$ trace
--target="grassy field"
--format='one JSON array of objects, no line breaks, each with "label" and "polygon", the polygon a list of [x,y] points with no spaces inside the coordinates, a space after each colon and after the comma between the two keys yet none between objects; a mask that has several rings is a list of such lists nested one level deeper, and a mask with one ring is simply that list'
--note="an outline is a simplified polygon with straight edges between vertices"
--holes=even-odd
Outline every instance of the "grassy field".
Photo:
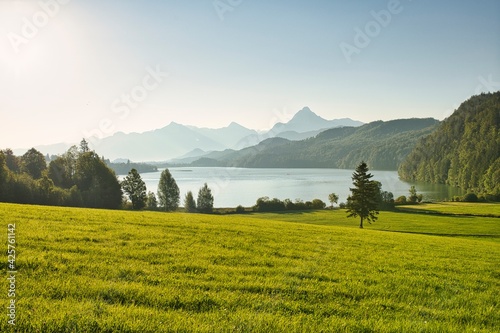
[{"label": "grassy field", "polygon": [[445,214],[464,215],[489,216],[500,217],[500,204],[488,203],[475,203],[453,202],[444,202],[440,203],[435,203],[415,205],[405,206],[398,206],[399,209],[411,211],[415,211]]},{"label": "grassy field", "polygon": [[[357,227],[358,220],[345,218],[345,211],[325,211],[309,213],[211,216],[194,214],[114,211],[0,204],[0,214],[7,248],[7,224],[16,224],[16,327],[9,326],[6,314],[0,323],[0,332],[369,332],[496,332],[500,326],[499,304],[500,296],[500,218],[442,216],[407,213],[381,213],[378,221],[362,230]],[[7,279],[2,279],[3,293],[7,294],[9,287]],[[7,278],[7,253],[1,263]],[[7,299],[2,306],[7,315]]]}]

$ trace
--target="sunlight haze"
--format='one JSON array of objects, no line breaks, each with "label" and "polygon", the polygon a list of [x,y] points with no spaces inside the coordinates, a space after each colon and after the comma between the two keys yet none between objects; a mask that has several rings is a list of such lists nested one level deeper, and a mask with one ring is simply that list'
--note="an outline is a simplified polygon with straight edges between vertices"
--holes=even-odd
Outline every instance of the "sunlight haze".
[{"label": "sunlight haze", "polygon": [[325,119],[350,118],[365,122],[416,117],[446,118],[466,99],[477,93],[500,90],[500,1],[369,1],[363,2],[319,1],[135,1],[59,0],[21,1],[0,1],[0,147],[21,148],[61,142],[75,142],[97,129],[106,136],[119,132],[142,132],[163,127],[172,122],[201,127],[220,128],[235,122],[252,129],[269,129],[277,122],[285,122],[305,106]]}]

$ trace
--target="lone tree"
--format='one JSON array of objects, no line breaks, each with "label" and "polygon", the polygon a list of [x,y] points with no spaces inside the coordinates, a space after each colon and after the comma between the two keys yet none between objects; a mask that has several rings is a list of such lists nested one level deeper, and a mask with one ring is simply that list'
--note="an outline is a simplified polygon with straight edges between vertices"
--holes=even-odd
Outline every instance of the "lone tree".
[{"label": "lone tree", "polygon": [[366,218],[370,224],[377,219],[377,214],[379,214],[378,207],[379,187],[376,181],[370,179],[374,176],[368,172],[369,170],[365,162],[362,162],[356,169],[352,177],[354,188],[350,188],[351,194],[347,199],[347,207],[348,217],[360,217],[360,228],[363,228],[363,222]]},{"label": "lone tree", "polygon": [[161,174],[157,192],[159,204],[160,208],[166,211],[175,211],[178,207],[180,199],[179,189],[174,179],[167,168]]},{"label": "lone tree", "polygon": [[184,207],[187,212],[192,213],[196,211],[196,203],[194,199],[193,194],[191,191],[187,191],[189,192],[185,195],[184,203]]},{"label": "lone tree", "polygon": [[139,210],[145,207],[147,198],[146,191],[146,186],[140,175],[137,170],[133,168],[124,179],[121,184],[124,192],[128,195],[132,203],[133,210]]},{"label": "lone tree", "polygon": [[213,206],[214,198],[209,187],[208,186],[206,182],[203,187],[198,191],[197,206],[198,210],[203,213],[211,213],[213,209]]},{"label": "lone tree", "polygon": [[339,199],[338,195],[334,193],[330,193],[332,194],[329,194],[328,198],[331,204],[331,208],[333,209],[333,205],[337,203]]}]

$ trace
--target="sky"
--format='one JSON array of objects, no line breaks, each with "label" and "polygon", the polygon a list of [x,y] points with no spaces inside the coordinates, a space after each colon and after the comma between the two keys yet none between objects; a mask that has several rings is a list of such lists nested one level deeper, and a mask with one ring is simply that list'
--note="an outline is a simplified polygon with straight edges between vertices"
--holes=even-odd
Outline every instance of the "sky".
[{"label": "sky", "polygon": [[270,129],[277,121],[286,122],[305,105],[325,119],[350,118],[364,122],[417,117],[446,118],[465,100],[477,93],[500,90],[500,0],[467,1],[393,0],[388,1],[278,0],[148,0],[1,0],[0,5],[0,148],[21,148],[61,142],[75,143],[92,135],[103,137],[119,132],[142,132],[163,127],[172,122],[201,127],[221,128],[234,121],[246,127],[259,130]]}]

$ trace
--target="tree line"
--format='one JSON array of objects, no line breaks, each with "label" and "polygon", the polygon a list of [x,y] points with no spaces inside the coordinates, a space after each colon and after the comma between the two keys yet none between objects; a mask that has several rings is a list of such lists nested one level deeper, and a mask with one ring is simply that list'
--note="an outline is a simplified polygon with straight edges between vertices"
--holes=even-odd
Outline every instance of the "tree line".
[{"label": "tree line", "polygon": [[[139,173],[136,169],[132,169],[121,183],[123,190],[130,200],[133,210],[139,210],[144,208],[151,210],[175,211],[178,209],[180,201],[180,190],[175,180],[168,169],[163,170],[161,174],[158,186],[157,195],[150,191],[146,193],[147,188]],[[213,211],[214,198],[206,182],[199,190],[197,200],[195,201],[192,191],[188,191],[184,199],[184,207],[186,211],[190,213],[194,212],[209,213]]]},{"label": "tree line", "polygon": [[[160,178],[157,195],[152,192],[146,192],[146,186],[137,170],[133,168],[121,183],[115,173],[108,165],[108,161],[89,149],[88,143],[83,139],[78,147],[72,146],[64,154],[47,159],[42,153],[33,148],[29,150],[22,156],[15,156],[11,149],[0,150],[0,201],[15,203],[115,209],[127,207],[127,200],[123,197],[124,192],[130,201],[133,209],[143,209],[171,211],[177,210],[179,203],[179,188],[167,168],[163,171]],[[207,213],[212,211],[214,199],[210,189],[206,183],[199,191],[196,203],[191,192],[187,193],[185,200],[186,211],[192,212],[196,211]]]},{"label": "tree line", "polygon": [[122,205],[122,196],[121,187],[113,171],[108,168],[101,157],[89,149],[87,142],[83,139],[79,148],[73,146],[65,153],[55,158],[47,165],[46,159],[42,153],[33,148],[20,157],[14,155],[11,149],[6,149],[0,152],[0,201],[16,203],[66,206],[116,209]]}]

